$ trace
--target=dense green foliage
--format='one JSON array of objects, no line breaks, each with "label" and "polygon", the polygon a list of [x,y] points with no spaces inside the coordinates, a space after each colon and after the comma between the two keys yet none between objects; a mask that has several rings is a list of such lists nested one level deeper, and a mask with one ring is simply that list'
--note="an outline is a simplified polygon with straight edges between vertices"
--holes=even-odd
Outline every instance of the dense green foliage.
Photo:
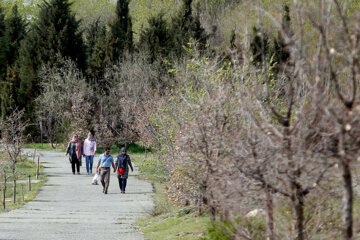
[{"label": "dense green foliage", "polygon": [[38,73],[44,63],[51,66],[56,62],[59,56],[67,57],[75,61],[80,69],[85,69],[85,64],[84,47],[81,33],[79,31],[79,21],[75,19],[75,15],[70,10],[71,5],[68,1],[52,0],[40,5],[39,17],[31,26],[27,37],[23,43],[20,52],[20,77],[21,79],[19,91],[19,107],[27,109],[28,118],[34,119],[34,100],[41,92],[39,85]]},{"label": "dense green foliage", "polygon": [[195,41],[197,48],[204,49],[207,40],[207,36],[204,29],[201,25],[199,15],[193,13],[192,4],[193,0],[183,0],[183,4],[180,10],[177,15],[172,18],[171,29],[171,33],[174,39],[174,51],[177,56],[180,56],[184,54],[183,47],[188,45],[189,41]]},{"label": "dense green foliage", "polygon": [[5,16],[2,8],[0,5],[0,77],[3,77],[5,72],[6,66],[6,44],[4,34],[5,36],[5,20],[4,22]]},{"label": "dense green foliage", "polygon": [[172,35],[169,31],[169,27],[164,17],[164,13],[159,13],[158,15],[154,16],[149,19],[149,26],[147,27],[141,32],[139,44],[141,44],[139,47],[141,51],[146,51],[148,54],[150,62],[154,62],[158,58],[162,58],[166,59],[169,56],[170,52],[169,50],[173,48],[174,46]]},{"label": "dense green foliage", "polygon": [[24,19],[19,15],[17,4],[12,8],[11,15],[5,20],[5,29],[6,29],[4,37],[6,48],[5,55],[6,59],[5,63],[6,65],[6,74],[3,78],[1,82],[1,106],[2,116],[4,117],[8,115],[12,109],[15,109],[18,104],[18,90],[20,86],[19,67],[19,52],[21,41],[25,38],[26,34],[25,28],[26,26]]},{"label": "dense green foliage", "polygon": [[[94,88],[105,89],[104,76],[106,69],[133,52],[140,52],[150,64],[154,64],[154,70],[166,75],[170,66],[163,61],[176,61],[188,53],[183,48],[190,43],[196,44],[196,49],[204,49],[208,38],[200,22],[199,13],[194,13],[192,0],[184,0],[179,8],[173,8],[173,15],[169,16],[169,3],[161,5],[168,13],[159,12],[149,18],[145,28],[139,32],[138,43],[134,43],[133,21],[131,14],[136,9],[130,9],[128,0],[118,0],[112,16],[87,18],[83,23],[75,17],[84,16],[78,12],[80,1],[75,2],[77,7],[72,8],[72,3],[66,1],[48,0],[34,7],[37,2],[33,1],[25,6],[21,0],[11,3],[7,1],[3,2],[7,11],[0,10],[0,50],[1,112],[3,118],[14,108],[26,108],[26,118],[36,121],[34,113],[36,109],[35,100],[41,93],[39,74],[43,66],[52,67],[59,57],[69,58],[76,62],[77,67],[85,73],[89,82],[95,83]],[[163,88],[170,85],[162,83],[161,77],[154,77],[151,86]],[[105,2],[97,3],[91,2],[90,5],[95,9],[104,6]],[[140,2],[131,6],[141,7]],[[74,8],[79,16],[74,15]],[[108,2],[108,6],[112,5]]]},{"label": "dense green foliage", "polygon": [[124,55],[126,51],[132,52],[133,48],[133,41],[132,22],[129,11],[129,0],[118,0],[115,11],[116,15],[114,20],[108,25],[110,29],[109,34],[107,41],[107,45],[106,54],[108,59],[111,63],[115,63],[121,59]]},{"label": "dense green foliage", "polygon": [[102,79],[106,65],[106,45],[103,44],[106,42],[106,26],[98,19],[89,25],[89,27],[84,31],[85,37],[85,41],[87,52],[87,73],[89,77],[98,80]]}]

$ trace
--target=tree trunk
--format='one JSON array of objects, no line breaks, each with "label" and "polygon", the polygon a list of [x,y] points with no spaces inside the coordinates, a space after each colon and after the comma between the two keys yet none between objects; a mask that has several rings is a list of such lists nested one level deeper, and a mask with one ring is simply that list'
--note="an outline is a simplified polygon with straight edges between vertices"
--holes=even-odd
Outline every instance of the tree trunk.
[{"label": "tree trunk", "polygon": [[16,167],[16,162],[13,162],[12,168],[12,172],[14,178],[15,177]]},{"label": "tree trunk", "polygon": [[266,226],[267,236],[267,240],[274,240],[274,227],[273,208],[273,199],[270,190],[267,188],[265,188],[266,196]]},{"label": "tree trunk", "polygon": [[343,205],[343,238],[344,240],[348,240],[352,238],[353,234],[353,221],[352,217],[353,207],[353,198],[352,179],[350,165],[349,163],[343,161],[343,178],[344,184]]},{"label": "tree trunk", "polygon": [[216,219],[216,210],[214,206],[210,206],[210,219],[213,223]]},{"label": "tree trunk", "polygon": [[[294,240],[304,240],[304,197],[301,185],[295,180],[300,178],[301,174],[301,169],[295,166],[295,162],[292,157],[293,152],[292,151],[291,132],[290,134],[289,122],[284,124],[285,129],[284,134],[285,132],[285,148],[287,156],[288,162],[288,170],[290,170],[290,174],[288,177],[289,186],[292,192],[290,197],[292,206],[293,216],[293,224],[292,229],[295,236]],[[290,119],[290,116],[287,117]]]},{"label": "tree trunk", "polygon": [[304,228],[303,224],[304,220],[304,197],[301,190],[297,185],[297,184],[293,182],[292,187],[293,193],[291,197],[293,212],[293,221],[294,219],[293,226],[293,231],[295,234],[295,240],[303,240],[304,238]]}]

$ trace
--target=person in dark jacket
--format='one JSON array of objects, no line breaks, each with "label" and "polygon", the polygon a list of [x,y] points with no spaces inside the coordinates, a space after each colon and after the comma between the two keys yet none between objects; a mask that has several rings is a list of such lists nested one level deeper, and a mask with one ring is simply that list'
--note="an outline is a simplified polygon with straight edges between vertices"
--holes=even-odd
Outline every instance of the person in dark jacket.
[{"label": "person in dark jacket", "polygon": [[69,155],[69,160],[71,164],[73,174],[75,174],[75,165],[76,167],[77,173],[80,174],[81,159],[82,151],[82,146],[81,142],[78,137],[78,135],[74,135],[72,139],[69,143],[67,147],[66,154],[66,156]]},{"label": "person in dark jacket", "polygon": [[[128,155],[125,147],[123,147],[122,149],[121,147],[121,152],[117,157],[116,164],[116,169],[118,176],[119,186],[122,194],[123,193],[124,195],[129,171],[129,165],[131,169],[131,171],[133,171],[133,167],[130,158],[130,156]],[[119,168],[123,168],[123,174],[119,173]]]}]

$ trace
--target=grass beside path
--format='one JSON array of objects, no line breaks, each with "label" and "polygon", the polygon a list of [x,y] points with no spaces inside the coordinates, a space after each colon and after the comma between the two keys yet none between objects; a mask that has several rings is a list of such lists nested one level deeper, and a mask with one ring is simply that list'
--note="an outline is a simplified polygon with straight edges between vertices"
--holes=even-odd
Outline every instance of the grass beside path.
[{"label": "grass beside path", "polygon": [[207,215],[199,216],[192,211],[192,207],[185,207],[179,206],[170,201],[169,200],[165,189],[166,181],[165,174],[159,162],[156,158],[156,154],[148,154],[147,157],[143,154],[132,154],[131,151],[129,153],[133,162],[138,166],[145,179],[151,181],[154,185],[156,191],[154,196],[155,206],[156,206],[150,214],[150,216],[141,218],[137,221],[137,225],[139,226],[145,237],[154,240],[188,240],[205,239],[207,228],[209,225],[209,218]]},{"label": "grass beside path", "polygon": [[34,143],[30,144],[24,144],[24,148],[34,149],[43,150],[53,151],[54,150],[61,151],[65,151],[66,147],[64,144],[60,145],[56,145],[56,149],[53,148],[50,143]]},{"label": "grass beside path", "polygon": [[[0,206],[0,213],[4,213],[18,208],[22,206],[36,197],[40,188],[45,182],[45,177],[42,173],[43,171],[43,167],[41,164],[40,169],[39,182],[37,183],[32,182],[31,187],[31,191],[28,191],[28,185],[27,183],[29,174],[32,181],[36,179],[36,172],[37,164],[30,160],[26,161],[17,163],[16,168],[19,174],[17,178],[16,191],[16,204],[13,203],[13,178],[7,179],[6,192],[6,208],[4,209],[2,205],[3,195],[3,189],[4,185],[3,182],[0,183],[1,187],[1,192],[0,197],[1,201]],[[7,175],[10,176],[10,171]]]}]

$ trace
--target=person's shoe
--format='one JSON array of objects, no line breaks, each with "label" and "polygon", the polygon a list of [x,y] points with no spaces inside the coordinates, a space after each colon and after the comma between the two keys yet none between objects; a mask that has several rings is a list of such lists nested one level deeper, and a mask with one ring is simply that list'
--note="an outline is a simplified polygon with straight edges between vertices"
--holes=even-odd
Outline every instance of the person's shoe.
[{"label": "person's shoe", "polygon": [[102,193],[104,193],[106,191],[103,189]]},{"label": "person's shoe", "polygon": [[89,175],[89,172],[87,172],[87,175]]},{"label": "person's shoe", "polygon": [[80,175],[80,172],[76,173],[79,175]]},{"label": "person's shoe", "polygon": [[90,174],[92,174],[92,170],[90,170]]},{"label": "person's shoe", "polygon": [[73,172],[73,175],[75,175],[75,172]]},{"label": "person's shoe", "polygon": [[105,191],[104,194],[107,194],[107,191]]}]

